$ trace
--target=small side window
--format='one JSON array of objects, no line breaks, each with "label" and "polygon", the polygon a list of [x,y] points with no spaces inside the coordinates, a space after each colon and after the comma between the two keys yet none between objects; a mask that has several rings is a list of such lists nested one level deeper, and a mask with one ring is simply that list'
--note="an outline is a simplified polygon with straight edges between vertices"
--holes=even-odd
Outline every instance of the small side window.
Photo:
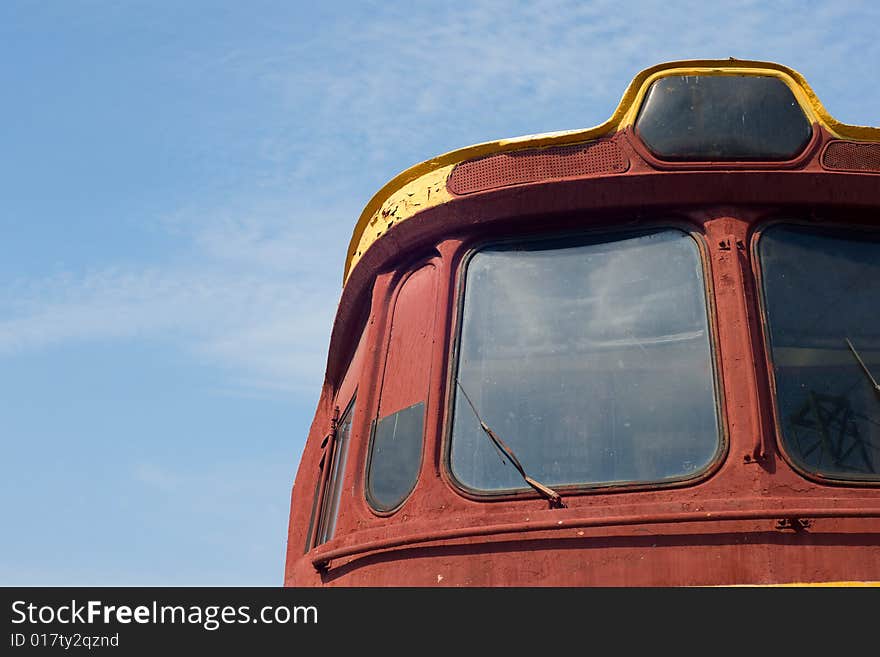
[{"label": "small side window", "polygon": [[419,475],[423,445],[426,403],[430,378],[436,307],[436,286],[437,270],[432,264],[428,264],[416,270],[402,282],[395,301],[381,387],[381,393],[377,417],[374,422],[366,474],[365,494],[368,502],[373,509],[381,513],[387,513],[399,507],[414,489]]},{"label": "small side window", "polygon": [[338,422],[334,438],[331,434],[322,463],[322,479],[324,479],[323,493],[320,497],[321,501],[321,510],[316,531],[315,545],[320,545],[333,538],[338,517],[342,488],[342,481],[346,465],[351,426],[355,403],[352,401],[342,418]]},{"label": "small side window", "polygon": [[418,477],[421,454],[425,407],[422,401],[407,408],[392,414],[375,423],[368,466],[367,489],[367,496],[371,506],[380,511],[390,511],[399,505],[413,489]]},{"label": "small side window", "polygon": [[323,438],[320,446],[321,454],[305,546],[305,552],[331,539],[335,532],[342,492],[342,480],[344,476],[355,405],[355,398],[358,382],[362,372],[367,332],[365,328],[367,316],[365,312],[360,327],[360,338],[348,364],[346,372],[336,391],[336,400],[341,403],[351,399],[340,418],[338,406],[334,413],[335,420],[333,430]]},{"label": "small side window", "polygon": [[[315,524],[321,500],[322,483],[324,482],[324,474],[326,463],[326,451],[320,460],[318,476],[316,480],[311,511],[308,526],[304,551],[307,553],[312,547]],[[325,436],[322,448],[325,448],[330,436]]]}]

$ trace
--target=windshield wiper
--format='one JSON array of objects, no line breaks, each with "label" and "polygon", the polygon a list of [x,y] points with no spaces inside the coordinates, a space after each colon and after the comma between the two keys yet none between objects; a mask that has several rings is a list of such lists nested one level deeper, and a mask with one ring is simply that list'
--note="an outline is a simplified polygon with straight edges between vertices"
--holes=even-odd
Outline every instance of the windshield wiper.
[{"label": "windshield wiper", "polygon": [[856,359],[877,393],[880,394],[880,386],[868,368],[851,342],[848,338],[845,338],[847,344]]},{"label": "windshield wiper", "polygon": [[456,377],[456,383],[461,390],[468,404],[479,422],[480,426],[496,447],[508,458],[510,462],[523,478],[525,482],[550,502],[551,507],[562,508],[566,507],[560,495],[551,488],[532,478],[527,475],[524,468],[513,452],[482,419],[475,406],[466,392],[458,379]]}]

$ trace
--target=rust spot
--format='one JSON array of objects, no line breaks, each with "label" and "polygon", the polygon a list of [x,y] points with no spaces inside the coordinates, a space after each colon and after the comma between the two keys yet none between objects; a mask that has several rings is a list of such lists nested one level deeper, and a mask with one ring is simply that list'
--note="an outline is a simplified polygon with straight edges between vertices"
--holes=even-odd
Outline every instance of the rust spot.
[{"label": "rust spot", "polygon": [[785,518],[777,521],[776,526],[776,530],[791,530],[796,533],[806,531],[812,524],[812,520],[796,518]]}]

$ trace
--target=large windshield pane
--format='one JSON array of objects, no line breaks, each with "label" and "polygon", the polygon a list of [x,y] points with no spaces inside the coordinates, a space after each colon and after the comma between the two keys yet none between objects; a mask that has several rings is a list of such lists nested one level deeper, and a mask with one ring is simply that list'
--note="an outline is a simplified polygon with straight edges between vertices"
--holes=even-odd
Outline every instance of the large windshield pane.
[{"label": "large windshield pane", "polygon": [[[681,230],[664,230],[645,234],[590,240],[496,245],[475,253],[467,266],[456,376],[487,424],[509,445],[530,476],[549,486],[657,482],[687,478],[707,468],[721,449],[702,266],[696,242]],[[501,458],[464,398],[456,389],[450,459],[453,474],[462,485],[482,492],[525,488],[518,472]]]},{"label": "large windshield pane", "polygon": [[877,481],[880,470],[880,393],[873,384],[880,374],[880,236],[779,224],[764,231],[758,246],[775,381],[779,423],[786,452],[801,468],[830,478]]}]

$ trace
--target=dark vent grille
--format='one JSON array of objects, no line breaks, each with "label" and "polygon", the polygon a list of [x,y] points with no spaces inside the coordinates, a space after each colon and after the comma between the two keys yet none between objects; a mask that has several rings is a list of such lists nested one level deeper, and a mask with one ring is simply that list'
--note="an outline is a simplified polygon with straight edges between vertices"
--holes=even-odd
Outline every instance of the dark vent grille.
[{"label": "dark vent grille", "polygon": [[447,187],[452,194],[462,195],[502,187],[540,181],[577,178],[595,175],[625,172],[629,166],[629,161],[615,142],[602,140],[568,146],[524,150],[490,156],[461,163],[454,168],[447,181]]},{"label": "dark vent grille", "polygon": [[824,168],[833,170],[875,172],[880,173],[880,143],[864,143],[841,141],[833,141],[827,147],[822,158],[822,164]]}]

